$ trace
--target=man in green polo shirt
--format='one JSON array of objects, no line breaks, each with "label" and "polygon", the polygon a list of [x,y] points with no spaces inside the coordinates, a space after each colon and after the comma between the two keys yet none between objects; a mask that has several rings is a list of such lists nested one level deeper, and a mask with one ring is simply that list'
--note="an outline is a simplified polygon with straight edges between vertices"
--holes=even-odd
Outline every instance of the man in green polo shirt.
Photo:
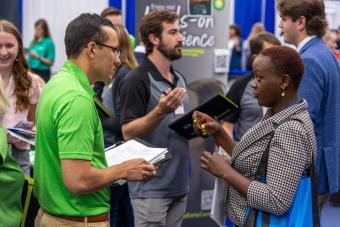
[{"label": "man in green polo shirt", "polygon": [[90,86],[96,81],[110,81],[116,67],[120,64],[119,56],[121,52],[116,34],[110,21],[95,14],[82,14],[68,24],[65,34],[65,46],[68,59],[59,73],[51,79],[44,89],[39,100],[36,115],[37,136],[36,141],[36,153],[34,167],[34,176],[36,181],[35,192],[41,207],[36,219],[36,226],[84,226],[84,222],[91,226],[109,226],[107,219],[109,211],[109,193],[108,186],[118,179],[123,179],[131,181],[146,180],[155,174],[155,167],[142,159],[134,159],[115,166],[108,167],[105,159],[102,128],[94,102],[95,94]]}]

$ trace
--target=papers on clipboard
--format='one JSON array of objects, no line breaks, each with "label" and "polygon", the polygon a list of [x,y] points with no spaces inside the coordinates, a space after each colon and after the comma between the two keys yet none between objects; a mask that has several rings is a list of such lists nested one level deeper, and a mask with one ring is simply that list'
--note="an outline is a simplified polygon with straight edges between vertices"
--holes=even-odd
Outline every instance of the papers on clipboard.
[{"label": "papers on clipboard", "polygon": [[[126,142],[122,141],[111,146],[105,149],[105,154],[108,166],[116,165],[129,160],[138,158],[142,158],[151,164],[158,165],[168,160],[172,157],[168,152],[167,148],[154,148],[149,145],[144,141],[137,139],[127,140]],[[114,182],[119,185],[123,185],[126,181],[122,179]]]},{"label": "papers on clipboard", "polygon": [[35,146],[35,140],[36,132],[31,130],[19,128],[7,128],[7,132],[12,136],[21,140],[33,146]]},{"label": "papers on clipboard", "polygon": [[105,154],[108,165],[110,166],[122,163],[122,162],[137,158],[142,158],[151,164],[157,164],[170,158],[170,154],[166,148],[154,148],[146,145],[145,142],[138,139],[133,139],[125,142],[121,142],[117,144],[111,146],[105,149]]}]

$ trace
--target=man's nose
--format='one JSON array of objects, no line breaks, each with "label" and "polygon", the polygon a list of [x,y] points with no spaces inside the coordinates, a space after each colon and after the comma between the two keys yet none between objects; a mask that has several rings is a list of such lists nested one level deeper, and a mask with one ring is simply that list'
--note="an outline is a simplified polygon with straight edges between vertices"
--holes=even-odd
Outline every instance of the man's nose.
[{"label": "man's nose", "polygon": [[114,65],[117,67],[118,67],[122,64],[121,63],[120,57],[115,57],[114,61]]},{"label": "man's nose", "polygon": [[182,33],[179,33],[178,37],[178,41],[182,42],[183,41],[183,37]]},{"label": "man's nose", "polygon": [[278,27],[281,28],[282,28],[282,19],[280,19]]}]

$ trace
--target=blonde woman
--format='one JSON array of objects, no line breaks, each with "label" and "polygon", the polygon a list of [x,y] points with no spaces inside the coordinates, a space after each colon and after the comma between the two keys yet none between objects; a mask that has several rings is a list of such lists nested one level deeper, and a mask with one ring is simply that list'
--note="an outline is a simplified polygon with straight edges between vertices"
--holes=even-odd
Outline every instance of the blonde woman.
[{"label": "blonde woman", "polygon": [[265,31],[265,28],[263,24],[259,22],[258,22],[253,25],[250,33],[246,40],[243,42],[242,47],[242,53],[241,62],[242,70],[251,70],[252,60],[252,58],[249,44],[250,40],[251,40],[257,37],[258,34]]},{"label": "blonde woman", "polygon": [[[23,52],[23,46],[21,36],[15,25],[8,21],[4,20],[0,20],[0,45],[1,49],[0,54],[0,74],[8,101],[9,105],[1,120],[2,125],[6,128],[13,127],[19,127],[24,126],[30,128],[34,126],[35,109],[41,89],[44,83],[39,76],[31,74],[28,70],[28,65]],[[9,136],[8,139],[8,143],[12,145],[12,156],[16,159],[26,175],[30,175],[30,163],[28,153],[30,149],[29,144]]]},{"label": "blonde woman", "polygon": [[[1,203],[0,210],[0,223],[4,226],[19,226],[22,214],[21,200],[21,196],[24,179],[24,175],[18,164],[11,155],[8,149],[6,132],[4,128],[0,124],[0,186],[0,199]],[[0,79],[0,116],[2,117],[7,108],[8,103],[3,87],[2,81]]]}]

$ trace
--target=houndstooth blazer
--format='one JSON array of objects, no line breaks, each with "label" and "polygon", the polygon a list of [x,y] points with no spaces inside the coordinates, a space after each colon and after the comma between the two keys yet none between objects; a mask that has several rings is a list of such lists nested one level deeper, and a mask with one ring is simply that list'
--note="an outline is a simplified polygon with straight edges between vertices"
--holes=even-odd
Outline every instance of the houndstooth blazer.
[{"label": "houndstooth blazer", "polygon": [[[316,155],[316,143],[313,129],[313,125],[307,110],[307,102],[304,100],[299,103],[292,106],[274,115],[270,108],[261,121],[248,130],[234,150],[231,160],[231,164],[236,171],[253,180],[251,183],[247,193],[247,198],[242,197],[232,186],[227,186],[226,197],[226,216],[236,225],[242,226],[243,221],[245,217],[246,209],[250,207],[262,210],[272,214],[281,215],[287,212],[292,204],[299,181],[304,172],[310,168],[312,161],[312,152]],[[270,145],[268,161],[266,182],[265,184],[254,180],[256,171],[263,153],[269,141],[271,132],[274,132],[274,136]],[[287,121],[287,119],[297,119],[300,121],[294,120]]]}]

